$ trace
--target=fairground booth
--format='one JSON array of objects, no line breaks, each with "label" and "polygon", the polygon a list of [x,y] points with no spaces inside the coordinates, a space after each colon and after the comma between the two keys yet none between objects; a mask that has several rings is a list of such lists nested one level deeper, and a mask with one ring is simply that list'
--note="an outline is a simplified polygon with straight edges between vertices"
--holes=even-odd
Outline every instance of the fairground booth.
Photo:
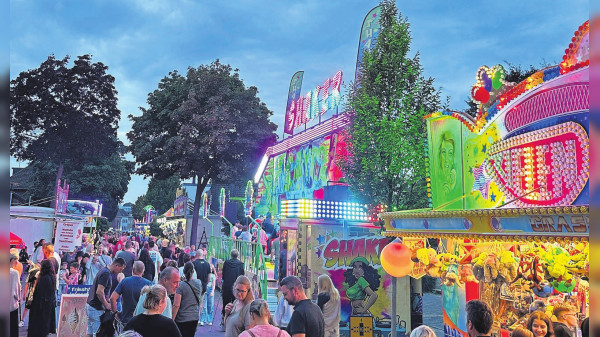
[{"label": "fairground booth", "polygon": [[561,302],[568,302],[577,308],[580,320],[588,316],[589,220],[588,212],[589,198],[589,22],[576,29],[560,64],[538,71],[520,83],[507,83],[503,66],[481,67],[477,72],[472,98],[479,108],[476,115],[445,111],[425,117],[427,134],[428,188],[431,209],[382,213],[381,217],[385,220],[385,236],[401,237],[407,246],[412,247],[414,263],[411,277],[428,275],[441,278],[444,336],[466,336],[465,303],[472,299],[482,299],[491,305],[495,315],[494,335],[508,336],[508,332],[524,322],[534,301],[543,302],[550,317],[552,306]]},{"label": "fairground booth", "polygon": [[[359,204],[351,194],[336,161],[346,150],[346,128],[351,124],[350,113],[338,111],[341,99],[340,89],[343,79],[342,71],[335,72],[320,84],[310,88],[306,94],[300,95],[304,73],[300,71],[292,76],[288,98],[284,132],[289,136],[268,149],[265,154],[254,181],[258,186],[256,203],[253,210],[256,215],[272,215],[279,227],[279,237],[274,243],[275,256],[273,277],[277,280],[289,275],[296,275],[300,277],[308,297],[316,301],[318,290],[317,280],[320,275],[329,275],[341,296],[340,336],[389,336],[393,319],[398,323],[398,337],[410,330],[411,319],[410,280],[406,278],[398,282],[399,299],[394,318],[391,313],[392,278],[381,268],[380,253],[389,240],[381,235],[381,227],[376,216],[382,209],[370,209],[367,205]],[[379,29],[380,7],[376,7],[366,15],[361,32],[357,60],[361,59],[363,50],[374,46]],[[274,295],[268,294],[271,304]]]}]

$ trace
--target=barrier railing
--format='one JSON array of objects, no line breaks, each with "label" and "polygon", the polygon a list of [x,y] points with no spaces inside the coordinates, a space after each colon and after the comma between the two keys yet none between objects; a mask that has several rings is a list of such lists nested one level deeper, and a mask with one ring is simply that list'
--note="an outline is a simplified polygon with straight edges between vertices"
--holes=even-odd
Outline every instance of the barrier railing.
[{"label": "barrier railing", "polygon": [[239,259],[244,265],[244,270],[255,275],[255,280],[254,276],[250,278],[254,287],[256,284],[260,287],[261,293],[261,297],[266,300],[267,296],[267,275],[262,245],[259,243],[248,242],[230,238],[213,236],[209,239],[208,256],[216,258],[222,261],[225,261],[229,259],[231,250],[235,248],[239,251]]}]

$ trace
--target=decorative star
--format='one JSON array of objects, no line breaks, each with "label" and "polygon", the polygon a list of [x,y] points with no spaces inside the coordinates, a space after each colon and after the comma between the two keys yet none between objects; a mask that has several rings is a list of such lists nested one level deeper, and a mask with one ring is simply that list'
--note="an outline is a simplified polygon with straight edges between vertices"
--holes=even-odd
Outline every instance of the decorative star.
[{"label": "decorative star", "polygon": [[362,43],[365,43],[366,41],[367,40],[362,40]]},{"label": "decorative star", "polygon": [[484,144],[482,147],[482,152],[485,153],[486,153],[487,144]]},{"label": "decorative star", "polygon": [[312,248],[312,244],[310,241],[307,245],[307,249],[311,249]]},{"label": "decorative star", "polygon": [[377,13],[374,13],[372,16],[375,18],[376,16],[377,18]]},{"label": "decorative star", "polygon": [[330,234],[332,238],[333,238],[337,237],[338,233],[334,231],[332,231],[331,234]]},{"label": "decorative star", "polygon": [[318,237],[317,236],[317,240],[321,246],[322,245],[325,243],[326,239],[326,237],[321,235],[320,233]]},{"label": "decorative star", "polygon": [[322,250],[319,248],[317,248],[316,253],[317,257],[320,258],[322,253]]},{"label": "decorative star", "polygon": [[496,196],[492,191],[492,194],[490,196],[492,202],[495,202]]},{"label": "decorative star", "polygon": [[469,170],[469,171],[472,175],[473,171],[473,167],[470,167]]}]

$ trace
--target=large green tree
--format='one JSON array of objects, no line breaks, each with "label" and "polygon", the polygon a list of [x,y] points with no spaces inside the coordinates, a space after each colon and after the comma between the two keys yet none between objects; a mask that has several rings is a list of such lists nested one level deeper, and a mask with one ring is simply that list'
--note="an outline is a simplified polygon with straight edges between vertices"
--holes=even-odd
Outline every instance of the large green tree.
[{"label": "large green tree", "polygon": [[185,77],[174,71],[160,81],[157,89],[148,95],[148,108],[141,108],[143,114],[136,117],[130,116],[133,122],[132,130],[127,134],[131,144],[130,148],[138,165],[138,173],[148,176],[162,179],[175,175],[183,179],[196,177],[197,185],[191,234],[192,241],[196,241],[201,194],[211,178],[215,182],[228,182],[244,177],[251,176],[267,147],[276,141],[276,125],[269,120],[272,113],[257,96],[258,91],[256,87],[246,87],[239,77],[238,70],[217,61],[207,65],[202,65],[196,68],[190,66]]},{"label": "large green tree", "polygon": [[71,181],[70,198],[79,197],[88,200],[100,199],[105,205],[105,211],[110,220],[116,213],[116,206],[126,193],[132,167],[120,158],[119,154],[124,150],[123,144],[116,138],[120,111],[117,107],[117,92],[114,85],[115,78],[107,73],[108,67],[100,62],[93,62],[90,55],[78,56],[70,68],[69,55],[59,60],[52,55],[37,68],[22,72],[10,82],[10,154],[20,160],[27,161],[38,171],[31,185],[32,194],[38,197],[46,197],[53,196],[58,179],[63,176]]},{"label": "large green tree", "polygon": [[142,221],[145,215],[144,207],[148,204],[145,203],[145,194],[140,196],[136,199],[136,200],[132,208],[132,216],[137,220]]},{"label": "large green tree", "polygon": [[146,193],[137,198],[132,209],[132,214],[135,219],[142,220],[147,213],[142,209],[148,205],[153,205],[159,216],[169,210],[173,206],[176,196],[177,189],[180,185],[180,180],[178,176],[173,176],[165,179],[151,178]]},{"label": "large green tree", "polygon": [[425,148],[424,144],[425,132],[423,118],[426,114],[440,110],[440,92],[434,88],[434,78],[424,78],[418,51],[413,57],[409,56],[411,40],[409,21],[399,14],[394,1],[382,1],[381,28],[374,48],[364,53],[361,63],[358,81],[350,90],[348,100],[349,109],[354,111],[353,122],[348,131],[349,138],[348,155],[342,158],[341,163],[351,190],[362,202],[388,205],[392,208],[401,209],[427,207],[425,172]]},{"label": "large green tree", "polygon": [[145,201],[146,205],[153,205],[159,215],[164,213],[172,207],[176,197],[176,192],[180,185],[180,180],[178,176],[174,176],[165,179],[151,178],[145,196]]}]

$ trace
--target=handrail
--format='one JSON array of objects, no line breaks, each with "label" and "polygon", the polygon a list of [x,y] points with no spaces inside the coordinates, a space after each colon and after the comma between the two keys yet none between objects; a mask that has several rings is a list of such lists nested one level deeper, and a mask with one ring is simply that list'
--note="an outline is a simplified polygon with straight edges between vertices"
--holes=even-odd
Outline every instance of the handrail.
[{"label": "handrail", "polygon": [[239,258],[242,263],[244,263],[244,269],[256,275],[258,284],[260,286],[262,298],[266,300],[267,296],[267,275],[262,244],[258,243],[250,242],[218,236],[213,236],[209,239],[208,256],[224,261],[230,258],[230,251],[235,248],[239,251]]}]

